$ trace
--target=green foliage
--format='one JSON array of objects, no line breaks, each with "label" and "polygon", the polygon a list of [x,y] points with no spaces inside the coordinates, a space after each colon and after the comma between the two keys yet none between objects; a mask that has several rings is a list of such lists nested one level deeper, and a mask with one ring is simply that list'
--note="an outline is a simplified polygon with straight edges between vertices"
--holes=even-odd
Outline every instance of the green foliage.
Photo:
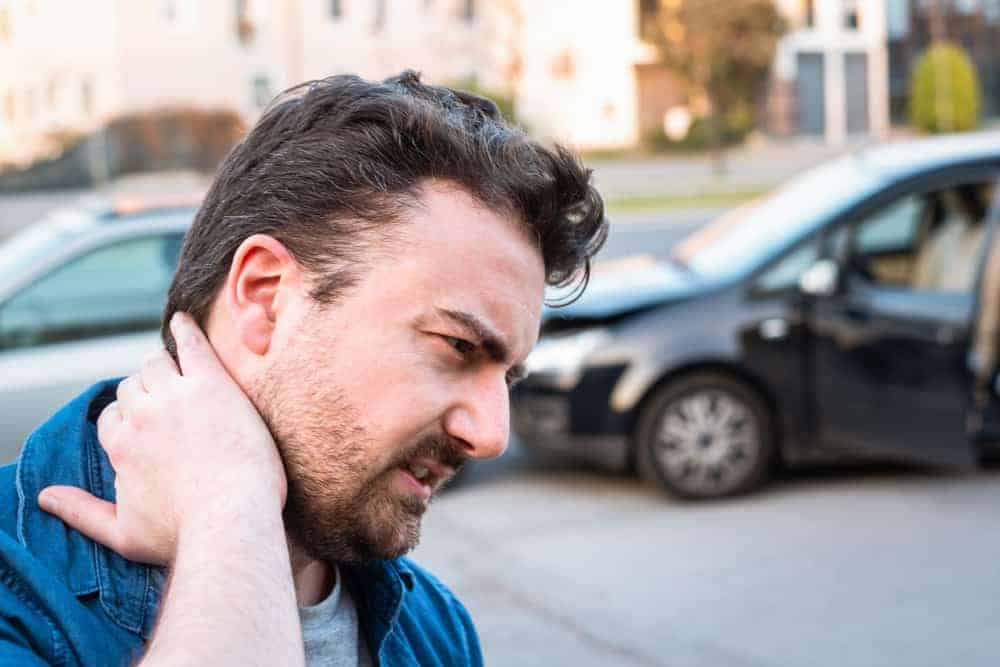
[{"label": "green foliage", "polygon": [[521,122],[516,113],[515,104],[513,95],[490,89],[481,85],[476,76],[468,76],[445,84],[447,87],[468,92],[490,99],[496,104],[504,118],[511,124],[525,128],[525,124]]},{"label": "green foliage", "polygon": [[685,83],[692,103],[702,98],[708,102],[710,114],[730,118],[735,114],[743,114],[751,117],[769,76],[777,42],[788,27],[772,0],[649,0],[642,3],[642,36],[658,47],[659,59]]},{"label": "green foliage", "polygon": [[917,128],[934,133],[971,130],[978,125],[981,100],[980,86],[974,65],[961,47],[950,43],[942,42],[933,45],[921,55],[912,73],[909,106],[910,122]]},{"label": "green foliage", "polygon": [[[643,137],[643,145],[654,152],[680,151],[680,152],[705,150],[713,146],[713,139],[709,125],[711,118],[701,117],[694,120],[686,136],[679,141],[675,141],[666,136],[663,130],[659,128]],[[724,147],[738,145],[743,141],[752,128],[751,118],[746,114],[738,113],[722,119],[718,137],[719,144]]]},{"label": "green foliage", "polygon": [[180,108],[131,113],[112,120],[105,130],[111,153],[110,160],[113,173],[127,173],[179,168],[195,169],[207,172],[212,172],[246,132],[242,119],[235,111],[220,109],[215,110],[187,108]]}]

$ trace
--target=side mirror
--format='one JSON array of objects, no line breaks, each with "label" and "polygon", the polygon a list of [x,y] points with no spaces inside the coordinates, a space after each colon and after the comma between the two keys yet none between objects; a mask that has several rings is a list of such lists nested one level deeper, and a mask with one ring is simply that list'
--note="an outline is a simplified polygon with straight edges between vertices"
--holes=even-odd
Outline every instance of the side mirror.
[{"label": "side mirror", "polygon": [[818,297],[826,297],[834,295],[837,291],[839,280],[840,270],[838,264],[832,259],[822,259],[817,261],[801,275],[798,283],[800,291],[805,294]]}]

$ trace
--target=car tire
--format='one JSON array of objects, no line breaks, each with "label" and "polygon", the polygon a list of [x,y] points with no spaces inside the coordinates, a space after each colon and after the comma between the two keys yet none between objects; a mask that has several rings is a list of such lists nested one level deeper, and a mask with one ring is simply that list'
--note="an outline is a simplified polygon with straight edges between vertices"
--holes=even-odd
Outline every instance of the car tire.
[{"label": "car tire", "polygon": [[705,372],[687,375],[670,381],[655,391],[641,410],[635,434],[637,468],[641,479],[657,483],[674,496],[689,499],[709,499],[742,494],[757,488],[765,481],[775,457],[775,440],[771,413],[758,391],[744,382],[726,374]]}]

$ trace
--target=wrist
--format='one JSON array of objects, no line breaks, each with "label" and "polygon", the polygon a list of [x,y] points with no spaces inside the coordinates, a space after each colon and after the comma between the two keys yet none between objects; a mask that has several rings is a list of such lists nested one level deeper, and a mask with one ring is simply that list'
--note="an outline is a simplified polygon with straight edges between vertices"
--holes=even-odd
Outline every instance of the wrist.
[{"label": "wrist", "polygon": [[186,510],[179,519],[177,534],[178,538],[178,551],[188,547],[197,548],[208,543],[216,549],[230,544],[238,546],[271,538],[284,540],[284,529],[282,517],[282,501],[274,494],[255,494],[236,493],[204,501],[198,506]]}]

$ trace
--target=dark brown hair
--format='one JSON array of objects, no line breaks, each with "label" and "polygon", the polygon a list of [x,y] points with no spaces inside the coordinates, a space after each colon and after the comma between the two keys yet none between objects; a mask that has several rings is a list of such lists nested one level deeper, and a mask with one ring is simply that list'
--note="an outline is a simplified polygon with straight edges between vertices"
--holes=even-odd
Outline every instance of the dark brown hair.
[{"label": "dark brown hair", "polygon": [[335,76],[302,84],[279,95],[252,130],[224,160],[187,235],[165,308],[162,335],[172,354],[175,346],[166,324],[176,310],[187,311],[203,326],[215,297],[226,280],[236,248],[252,234],[268,234],[283,243],[302,266],[319,279],[312,297],[329,304],[357,279],[372,249],[385,242],[392,224],[417,203],[421,185],[430,179],[453,182],[487,207],[514,216],[538,242],[549,285],[585,287],[592,258],[608,235],[602,200],[590,181],[590,173],[565,147],[546,148],[503,120],[494,102],[469,93],[421,83],[417,73],[408,71],[379,83],[352,76]]}]

